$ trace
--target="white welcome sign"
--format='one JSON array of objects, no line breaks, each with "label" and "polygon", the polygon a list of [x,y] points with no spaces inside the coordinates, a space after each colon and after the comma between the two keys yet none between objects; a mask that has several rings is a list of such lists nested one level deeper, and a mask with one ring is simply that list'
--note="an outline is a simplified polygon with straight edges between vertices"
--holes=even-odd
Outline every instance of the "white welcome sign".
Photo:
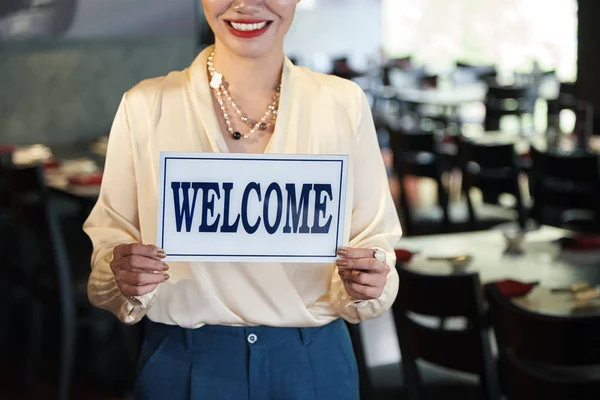
[{"label": "white welcome sign", "polygon": [[348,156],[343,155],[328,156],[318,155],[274,155],[199,153],[161,153],[158,214],[157,245],[167,253],[166,261],[302,262],[309,263],[335,261],[337,248],[343,243]]}]

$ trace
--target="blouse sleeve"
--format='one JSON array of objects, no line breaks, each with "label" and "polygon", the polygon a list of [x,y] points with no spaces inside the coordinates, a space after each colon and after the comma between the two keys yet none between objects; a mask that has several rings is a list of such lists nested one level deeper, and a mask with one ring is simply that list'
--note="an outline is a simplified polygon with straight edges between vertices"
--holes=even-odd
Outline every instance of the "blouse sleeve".
[{"label": "blouse sleeve", "polygon": [[151,294],[137,298],[128,298],[120,292],[110,268],[114,248],[119,245],[140,242],[141,238],[138,213],[137,186],[132,152],[130,128],[127,109],[126,94],[120,104],[110,131],[102,185],[99,198],[90,215],[84,224],[84,230],[93,243],[93,251],[91,263],[92,269],[88,282],[88,295],[90,302],[95,306],[110,311],[126,324],[134,324],[142,319],[153,295]]},{"label": "blouse sleeve", "polygon": [[332,304],[343,318],[353,323],[379,317],[390,308],[397,295],[398,289],[398,276],[395,266],[395,256],[394,247],[402,235],[400,223],[390,191],[386,172],[377,138],[371,110],[365,94],[360,89],[359,121],[357,126],[354,147],[350,155],[353,180],[352,194],[353,198],[353,208],[351,213],[349,246],[355,248],[376,248],[385,251],[390,270],[383,293],[378,299],[363,301],[356,301],[349,296],[336,270],[332,277],[331,292]]}]

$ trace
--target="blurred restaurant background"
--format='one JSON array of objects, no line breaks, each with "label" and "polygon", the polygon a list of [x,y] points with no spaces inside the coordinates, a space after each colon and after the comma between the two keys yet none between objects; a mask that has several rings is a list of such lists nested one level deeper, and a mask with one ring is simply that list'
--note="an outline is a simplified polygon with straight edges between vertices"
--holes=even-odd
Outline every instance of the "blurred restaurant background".
[{"label": "blurred restaurant background", "polygon": [[[600,1],[589,0],[301,0],[285,49],[295,64],[356,81],[368,95],[392,193],[406,233],[397,246],[400,292],[392,309],[380,319],[349,326],[359,366],[362,399],[600,399],[600,123]],[[90,305],[85,294],[92,246],[80,227],[98,197],[109,129],[122,94],[141,80],[187,67],[202,48],[214,42],[198,0],[44,0],[0,0],[0,226],[4,271],[0,284],[0,399],[129,399],[131,395],[143,327],[122,325],[113,316]]]}]

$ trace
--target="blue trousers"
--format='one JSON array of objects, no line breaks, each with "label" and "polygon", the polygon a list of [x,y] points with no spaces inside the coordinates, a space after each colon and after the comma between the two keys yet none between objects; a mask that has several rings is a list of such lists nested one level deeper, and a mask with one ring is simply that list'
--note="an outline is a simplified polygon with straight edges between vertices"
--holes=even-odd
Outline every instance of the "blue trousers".
[{"label": "blue trousers", "polygon": [[134,395],[135,400],[351,400],[359,400],[357,364],[348,331],[342,318],[322,327],[311,328],[241,327],[207,325],[197,329],[188,329],[149,322],[139,361],[138,374]]}]

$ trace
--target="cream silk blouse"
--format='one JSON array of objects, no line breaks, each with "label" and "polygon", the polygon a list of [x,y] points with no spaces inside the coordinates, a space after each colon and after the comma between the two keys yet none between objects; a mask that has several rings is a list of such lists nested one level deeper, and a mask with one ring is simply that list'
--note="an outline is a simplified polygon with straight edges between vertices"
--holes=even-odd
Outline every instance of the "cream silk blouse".
[{"label": "cream silk blouse", "polygon": [[277,123],[265,153],[312,154],[349,154],[348,191],[345,221],[349,246],[359,248],[378,248],[384,250],[391,268],[383,295],[378,299],[356,302],[348,295],[333,264],[255,263],[169,263],[170,279],[136,301],[123,296],[117,286],[109,266],[114,246],[130,243],[154,244],[156,239],[159,156],[161,151],[194,152],[228,152],[213,106],[206,70],[206,60],[211,49],[207,48],[199,55],[189,68],[140,83],[125,94],[118,109],[110,134],[103,181],[99,199],[83,228],[93,242],[92,270],[88,286],[89,299],[96,306],[110,311],[126,324],[136,323],[146,315],[155,322],[193,328],[207,324],[309,327],[323,325],[341,317],[351,322],[375,318],[384,313],[394,301],[398,290],[398,279],[393,248],[401,236],[401,228],[390,192],[371,113],[366,97],[359,87],[351,81],[317,73],[294,65],[286,59],[283,71],[280,105]]}]

